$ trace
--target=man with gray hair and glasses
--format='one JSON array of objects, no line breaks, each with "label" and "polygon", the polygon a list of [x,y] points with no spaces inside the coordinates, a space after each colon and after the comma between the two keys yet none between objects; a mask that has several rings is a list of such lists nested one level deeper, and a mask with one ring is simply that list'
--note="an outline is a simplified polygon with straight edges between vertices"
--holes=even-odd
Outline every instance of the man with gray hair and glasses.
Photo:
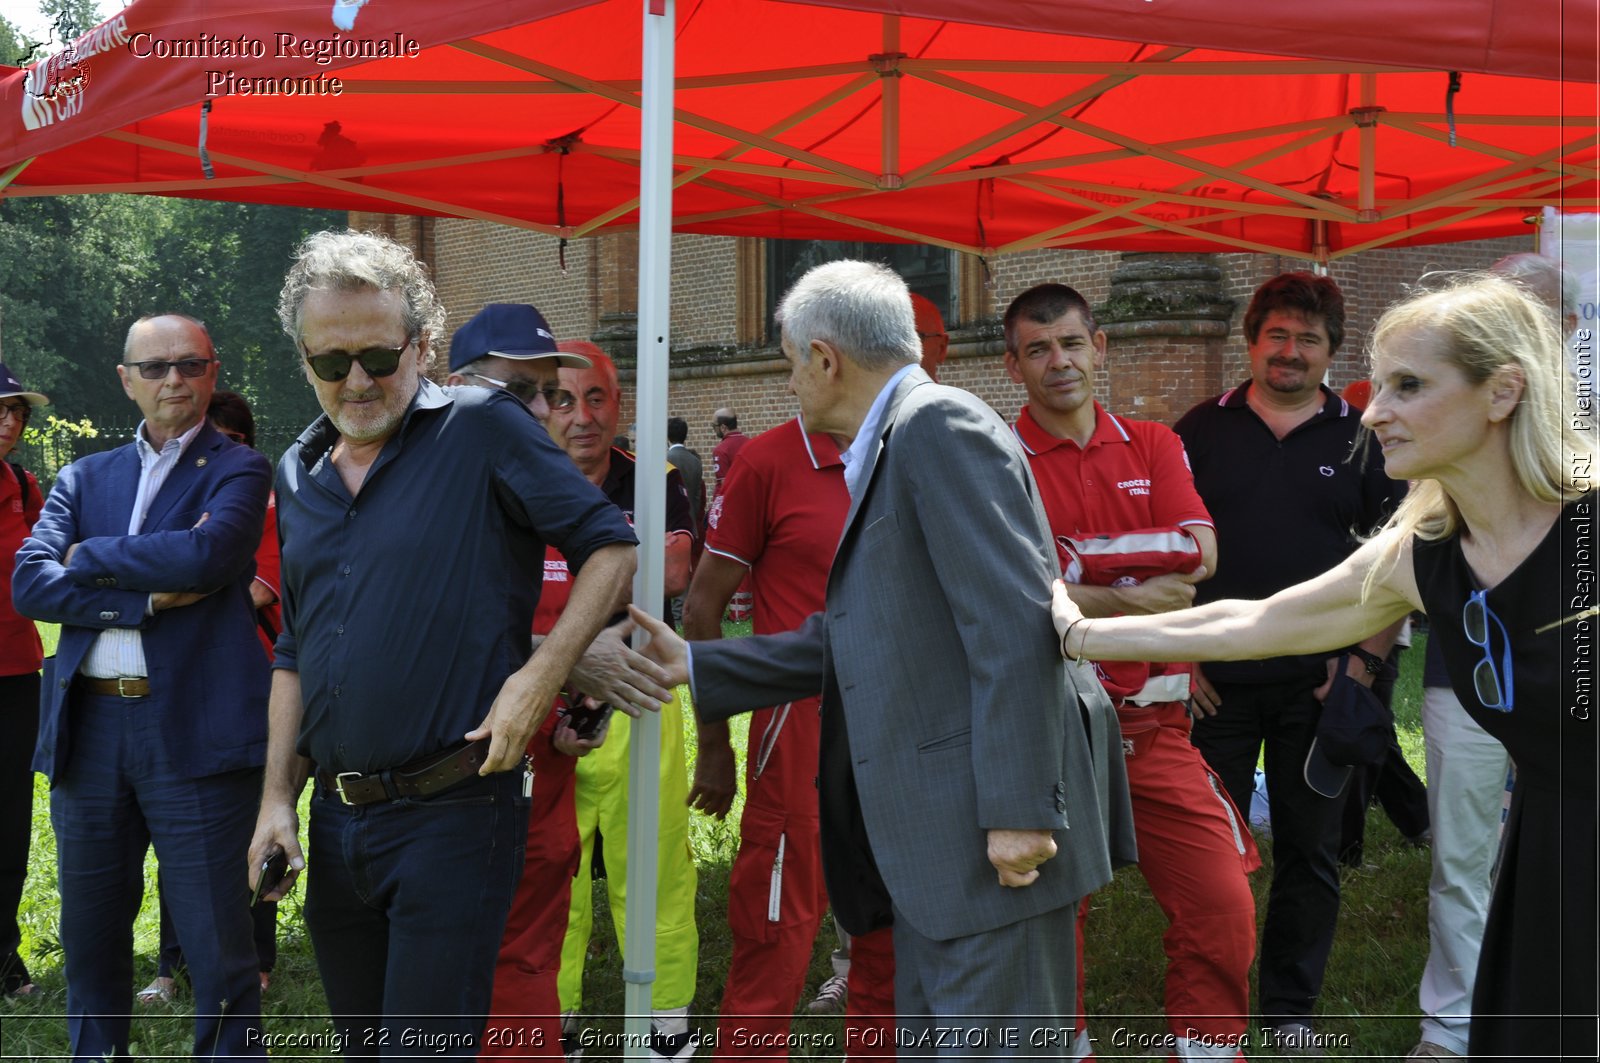
[{"label": "man with gray hair and glasses", "polygon": [[[529,805],[523,752],[585,646],[591,642],[633,576],[636,539],[619,512],[573,468],[526,407],[495,387],[440,389],[425,377],[445,317],[425,270],[407,248],[374,233],[322,232],[306,239],[285,281],[278,312],[325,413],[285,452],[276,478],[284,624],[274,663],[266,780],[249,864],[252,883],[288,865],[282,882],[260,882],[266,900],[283,895],[304,865],[295,804],[308,777],[314,777],[309,836],[314,861],[305,910],[327,999],[347,1055],[392,1054],[406,1036],[432,1054],[470,1056],[478,1052],[500,935],[520,868]],[[529,640],[547,542],[560,545],[576,573],[568,609],[535,653]]]},{"label": "man with gray hair and glasses", "polygon": [[250,590],[270,485],[270,464],[258,454],[226,440],[206,419],[219,365],[204,324],[182,314],[141,318],[129,330],[118,377],[143,416],[132,443],[80,459],[62,470],[37,522],[16,557],[12,600],[24,616],[61,624],[60,642],[45,683],[34,768],[49,776],[60,894],[69,1037],[74,1058],[128,1058],[131,1038],[133,928],[147,847],[155,845],[178,935],[185,947],[197,1005],[194,1054],[203,1058],[265,1055],[259,1036],[260,986],[239,862],[248,843],[264,753],[266,662],[257,639]]}]

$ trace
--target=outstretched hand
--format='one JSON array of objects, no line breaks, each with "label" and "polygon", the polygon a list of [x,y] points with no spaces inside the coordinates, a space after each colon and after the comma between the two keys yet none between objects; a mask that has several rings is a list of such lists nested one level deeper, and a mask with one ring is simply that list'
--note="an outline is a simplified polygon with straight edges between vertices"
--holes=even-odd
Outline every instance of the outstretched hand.
[{"label": "outstretched hand", "polygon": [[619,622],[601,631],[574,667],[569,680],[572,685],[600,702],[608,703],[631,717],[638,717],[642,711],[657,711],[662,703],[670,700],[672,693],[659,667],[629,646],[628,639],[636,627],[632,619]]},{"label": "outstretched hand", "polygon": [[680,685],[689,682],[687,643],[667,624],[631,603],[629,609],[631,619],[649,635],[649,641],[639,650],[643,655],[663,668],[667,685]]}]

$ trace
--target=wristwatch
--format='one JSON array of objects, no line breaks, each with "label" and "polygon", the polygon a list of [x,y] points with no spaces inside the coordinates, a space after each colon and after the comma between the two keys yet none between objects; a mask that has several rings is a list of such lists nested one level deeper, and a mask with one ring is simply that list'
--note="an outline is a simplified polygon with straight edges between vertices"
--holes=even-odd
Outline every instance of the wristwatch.
[{"label": "wristwatch", "polygon": [[1387,667],[1385,659],[1359,646],[1353,646],[1347,652],[1358,657],[1365,663],[1367,673],[1375,678],[1383,675]]}]

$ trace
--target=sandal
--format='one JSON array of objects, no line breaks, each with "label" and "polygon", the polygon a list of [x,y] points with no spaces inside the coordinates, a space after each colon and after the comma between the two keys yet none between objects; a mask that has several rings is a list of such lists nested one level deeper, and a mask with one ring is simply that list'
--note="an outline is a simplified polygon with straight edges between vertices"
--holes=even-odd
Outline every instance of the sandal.
[{"label": "sandal", "polygon": [[177,995],[176,984],[174,978],[158,976],[151,984],[137,993],[137,1001],[144,1005],[151,1005],[157,1002],[173,1003]]},{"label": "sandal", "polygon": [[31,982],[27,982],[6,991],[5,996],[9,999],[28,999],[40,995],[41,991],[37,985]]}]

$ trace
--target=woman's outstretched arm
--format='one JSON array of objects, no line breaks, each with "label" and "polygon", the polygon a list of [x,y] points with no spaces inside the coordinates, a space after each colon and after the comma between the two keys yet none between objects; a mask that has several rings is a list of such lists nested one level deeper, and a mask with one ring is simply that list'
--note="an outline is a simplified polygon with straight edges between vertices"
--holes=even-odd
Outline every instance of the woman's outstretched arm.
[{"label": "woman's outstretched arm", "polygon": [[[1356,643],[1421,607],[1413,573],[1410,541],[1397,544],[1387,530],[1323,575],[1288,588],[1263,601],[1225,600],[1190,609],[1152,615],[1085,619],[1057,580],[1052,614],[1064,655],[1072,659],[1174,661],[1254,659],[1337,650]],[[1365,599],[1361,590],[1372,565],[1382,565]]]}]

